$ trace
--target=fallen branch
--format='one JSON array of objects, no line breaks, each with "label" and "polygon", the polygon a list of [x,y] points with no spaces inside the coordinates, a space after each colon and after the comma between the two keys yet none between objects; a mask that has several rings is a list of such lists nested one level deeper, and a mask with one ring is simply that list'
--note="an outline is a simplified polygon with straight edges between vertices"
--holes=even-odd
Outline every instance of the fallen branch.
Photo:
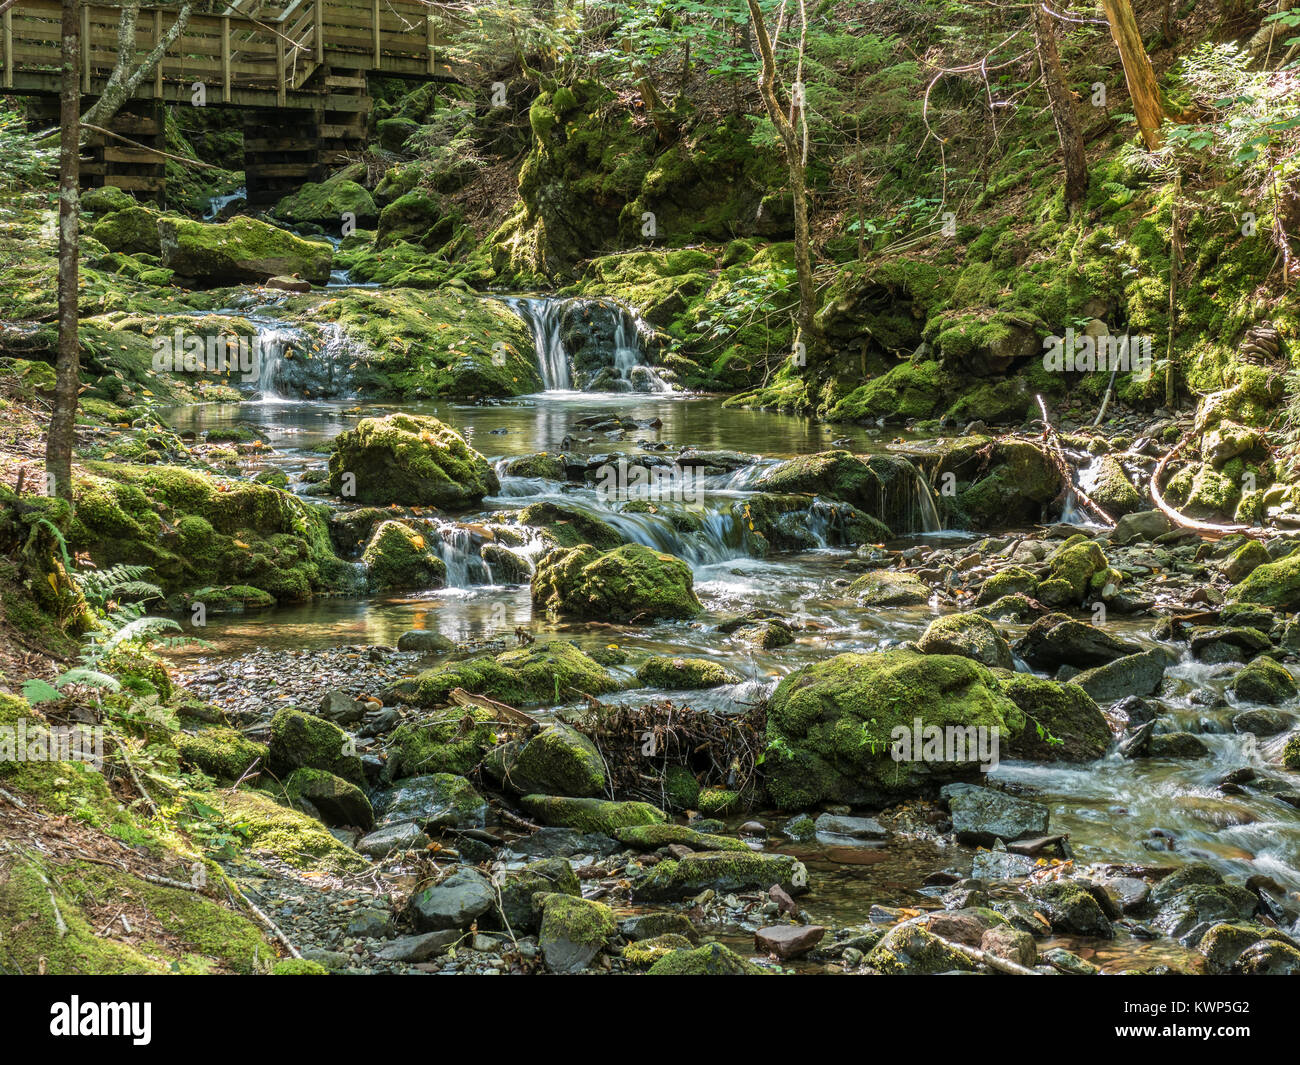
[{"label": "fallen branch", "polygon": [[1044,975],[1036,970],[999,957],[983,950],[947,940],[931,932],[928,933],[948,948],[976,962],[987,966],[995,971],[1010,975]]},{"label": "fallen branch", "polygon": [[1157,464],[1150,481],[1150,495],[1156,507],[1176,526],[1202,533],[1218,536],[1241,533],[1259,536],[1263,535],[1263,530],[1257,527],[1240,524],[1220,524],[1201,521],[1184,516],[1165,501],[1160,489],[1160,482],[1166,466],[1201,429],[1203,418],[1198,420]]},{"label": "fallen branch", "polygon": [[464,707],[473,707],[491,712],[501,721],[527,726],[541,725],[537,719],[508,705],[483,696],[470,693],[461,688],[455,688],[449,693],[449,697],[456,705]]},{"label": "fallen branch", "polygon": [[1050,423],[1045,405],[1041,395],[1035,395],[1041,413],[1044,426],[1043,437],[1048,446],[1048,455],[1060,473],[1067,488],[1084,507],[1089,510],[1105,524],[1112,527],[1116,524],[1110,514],[1095,502],[1080,488],[1074,484],[1072,472],[1060,445],[1058,435]]},{"label": "fallen branch", "polygon": [[188,159],[184,157],[166,152],[131,139],[108,129],[84,121],[80,123],[81,127],[121,141],[135,148],[147,151],[155,155],[190,166],[208,169],[218,170],[222,168],[193,159]]}]

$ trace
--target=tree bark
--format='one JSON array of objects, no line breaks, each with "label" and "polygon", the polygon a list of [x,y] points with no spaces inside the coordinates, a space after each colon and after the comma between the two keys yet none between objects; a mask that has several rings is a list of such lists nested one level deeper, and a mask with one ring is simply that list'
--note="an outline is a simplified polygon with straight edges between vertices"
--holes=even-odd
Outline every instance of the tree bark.
[{"label": "tree bark", "polygon": [[1101,0],[1112,36],[1119,50],[1134,110],[1144,142],[1150,152],[1159,149],[1161,142],[1160,128],[1164,117],[1164,110],[1154,72],[1144,46],[1130,0]]},{"label": "tree bark", "polygon": [[1034,28],[1037,51],[1046,86],[1049,104],[1064,158],[1065,179],[1065,204],[1072,215],[1084,201],[1088,182],[1088,175],[1084,143],[1074,111],[1072,99],[1065,82],[1051,18],[1039,2],[1034,5]]},{"label": "tree bark", "polygon": [[78,312],[79,198],[80,53],[81,49],[78,0],[62,0],[62,40],[58,292],[58,347],[53,408],[46,443],[47,493],[72,502],[73,490],[71,470],[79,380]]},{"label": "tree bark", "polygon": [[757,0],[747,0],[761,61],[761,69],[758,84],[769,117],[777,129],[784,148],[794,208],[796,267],[800,293],[796,341],[807,346],[816,342],[818,334],[815,322],[816,296],[811,263],[810,238],[804,154],[797,127],[803,113],[803,100],[793,99],[789,118],[782,107],[775,87],[776,63],[774,52]]},{"label": "tree bark", "polygon": [[129,0],[123,5],[118,28],[118,52],[114,67],[100,97],[85,115],[85,122],[106,125],[126,101],[132,97],[142,81],[153,73],[168,49],[185,30],[193,9],[193,0],[187,0],[181,6],[174,22],[140,63],[132,69],[135,57],[136,26],[140,7],[140,0]]}]

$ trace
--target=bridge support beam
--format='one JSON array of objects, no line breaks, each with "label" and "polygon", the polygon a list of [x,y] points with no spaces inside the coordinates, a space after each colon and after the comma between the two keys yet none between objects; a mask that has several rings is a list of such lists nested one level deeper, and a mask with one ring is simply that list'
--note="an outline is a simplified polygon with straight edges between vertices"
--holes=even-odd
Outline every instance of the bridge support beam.
[{"label": "bridge support beam", "polygon": [[[156,153],[166,151],[165,109],[160,100],[133,99],[126,102],[105,128],[117,136],[91,132],[88,136],[80,167],[82,189],[111,185],[129,192],[136,198],[166,205],[166,176],[165,157]],[[35,97],[29,105],[29,113],[34,127],[46,128],[59,125],[58,100],[45,97]],[[93,102],[93,97],[83,101],[83,114]]]}]

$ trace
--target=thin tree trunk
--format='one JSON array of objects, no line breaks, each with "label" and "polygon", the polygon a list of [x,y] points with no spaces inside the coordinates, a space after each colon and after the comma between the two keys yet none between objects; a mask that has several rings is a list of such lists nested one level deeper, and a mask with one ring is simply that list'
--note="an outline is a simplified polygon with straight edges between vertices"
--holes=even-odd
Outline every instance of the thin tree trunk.
[{"label": "thin tree trunk", "polygon": [[796,123],[801,119],[803,108],[802,100],[792,101],[791,117],[787,117],[776,92],[776,61],[772,45],[757,0],[747,0],[762,65],[758,85],[767,111],[781,138],[786,159],[794,210],[796,265],[800,294],[796,342],[810,345],[818,339],[815,321],[816,296],[812,271],[804,156]]},{"label": "thin tree trunk", "polygon": [[1179,198],[1181,190],[1181,172],[1176,172],[1173,199],[1171,209],[1171,243],[1168,316],[1169,320],[1165,382],[1165,406],[1172,413],[1175,400],[1175,368],[1174,349],[1176,333],[1177,305],[1177,285],[1181,262],[1181,250],[1179,232]]},{"label": "thin tree trunk", "polygon": [[74,497],[71,471],[79,379],[78,312],[78,263],[80,75],[80,28],[78,0],[62,0],[62,39],[58,297],[58,347],[53,408],[46,444],[47,491],[69,501]]},{"label": "thin tree trunk", "polygon": [[1051,18],[1039,2],[1034,5],[1034,30],[1039,59],[1044,78],[1051,111],[1063,154],[1065,174],[1065,204],[1072,215],[1084,201],[1088,182],[1088,175],[1084,143],[1074,112],[1070,93],[1066,85]]},{"label": "thin tree trunk", "polygon": [[131,0],[123,6],[118,29],[118,55],[112,72],[101,96],[85,115],[85,122],[106,125],[126,101],[132,97],[142,81],[153,73],[168,49],[185,30],[193,9],[193,0],[189,0],[181,5],[174,22],[140,63],[132,69],[135,58],[136,26],[141,0]]},{"label": "thin tree trunk", "polygon": [[1154,72],[1144,46],[1130,0],[1101,0],[1112,36],[1119,50],[1134,110],[1144,142],[1150,152],[1159,149],[1161,142],[1160,128],[1164,118],[1164,110]]}]

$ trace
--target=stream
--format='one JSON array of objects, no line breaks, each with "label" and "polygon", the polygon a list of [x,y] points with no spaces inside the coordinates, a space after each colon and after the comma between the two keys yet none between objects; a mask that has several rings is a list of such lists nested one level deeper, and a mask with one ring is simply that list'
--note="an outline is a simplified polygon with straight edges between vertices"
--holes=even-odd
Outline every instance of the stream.
[{"label": "stream", "polygon": [[[679,532],[667,514],[623,513],[589,486],[507,476],[478,512],[429,522],[448,572],[448,588],[399,595],[330,599],[257,613],[211,617],[202,635],[209,647],[172,652],[183,668],[205,667],[258,651],[327,649],[347,645],[393,645],[410,628],[432,628],[460,644],[507,637],[520,625],[536,636],[559,635],[588,650],[614,643],[629,651],[713,658],[742,675],[742,684],[695,693],[667,693],[643,688],[620,692],[606,700],[683,699],[722,711],[755,701],[790,670],[841,652],[878,650],[918,638],[936,614],[932,607],[868,609],[833,588],[854,551],[836,545],[833,529],[812,509],[806,522],[810,549],[752,557],[730,511],[766,466],[789,457],[842,447],[857,453],[883,452],[898,434],[864,426],[826,426],[801,417],[726,408],[719,397],[673,392],[640,357],[630,314],[614,340],[614,376],[637,391],[576,391],[549,301],[544,297],[505,296],[532,327],[547,392],[488,404],[441,402],[376,404],[350,398],[304,401],[276,396],[274,367],[263,367],[256,398],[240,403],[179,407],[163,412],[177,432],[250,426],[271,446],[266,457],[246,466],[245,475],[282,468],[296,493],[311,487],[302,475],[326,465],[319,446],[365,417],[401,411],[435,415],[502,469],[510,458],[542,452],[618,457],[674,455],[684,447],[760,454],[761,462],[706,479],[702,499],[683,504],[702,519],[699,532]],[[1206,860],[1236,880],[1262,875],[1287,892],[1300,891],[1300,823],[1292,807],[1261,789],[1227,795],[1217,788],[1227,772],[1250,766],[1261,780],[1287,775],[1266,762],[1252,735],[1235,734],[1229,720],[1242,708],[1231,695],[1207,701],[1206,691],[1221,695],[1229,676],[1187,656],[1167,672],[1162,711],[1192,726],[1213,752],[1209,760],[1124,759],[1115,752],[1089,765],[1001,763],[990,778],[1051,807],[1051,832],[1068,833],[1078,866],[1099,862],[1151,867]],[[613,524],[626,539],[676,554],[690,564],[705,613],[689,623],[621,626],[554,621],[533,612],[528,585],[499,583],[478,555],[473,526],[547,499],[584,509]],[[940,890],[924,883],[938,869],[968,876],[973,851],[896,834],[882,847],[787,843],[780,848],[805,860],[817,887],[803,903],[816,921],[835,927],[870,921],[872,906],[935,908]],[[1107,971],[1190,956],[1174,940],[1140,941],[1122,933],[1112,941],[1068,941],[1069,948]],[[793,645],[763,651],[714,630],[721,619],[757,608],[780,609],[800,620]],[[929,488],[919,473],[911,531],[890,547],[932,544],[952,549],[989,535],[939,529]],[[1108,628],[1118,636],[1152,647],[1152,619],[1114,618]],[[605,413],[636,421],[637,430],[610,432],[576,430],[577,420]],[[760,810],[732,821],[758,817],[776,833],[785,816]],[[1006,624],[1009,640],[1028,626]],[[749,933],[736,933],[736,945],[751,942]]]}]

